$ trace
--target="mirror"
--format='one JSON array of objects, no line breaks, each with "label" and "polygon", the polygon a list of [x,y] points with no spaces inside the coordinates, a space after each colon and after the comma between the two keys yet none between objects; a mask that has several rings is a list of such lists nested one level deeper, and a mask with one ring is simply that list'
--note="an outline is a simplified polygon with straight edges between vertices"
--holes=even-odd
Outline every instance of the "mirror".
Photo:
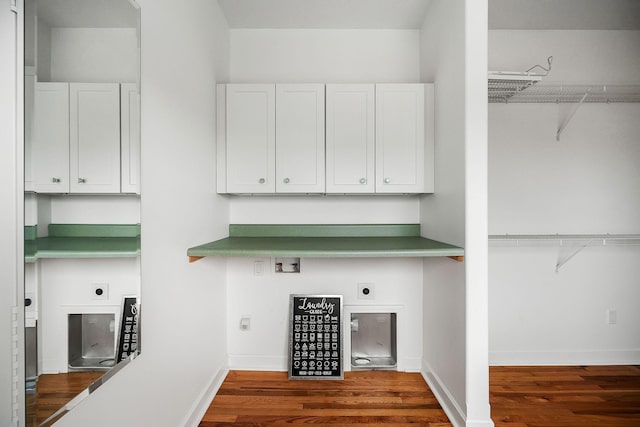
[{"label": "mirror", "polygon": [[139,179],[140,153],[140,72],[140,9],[133,0],[25,0],[25,94],[25,286],[26,426],[50,425],[134,358],[139,353],[140,237],[140,202]]}]

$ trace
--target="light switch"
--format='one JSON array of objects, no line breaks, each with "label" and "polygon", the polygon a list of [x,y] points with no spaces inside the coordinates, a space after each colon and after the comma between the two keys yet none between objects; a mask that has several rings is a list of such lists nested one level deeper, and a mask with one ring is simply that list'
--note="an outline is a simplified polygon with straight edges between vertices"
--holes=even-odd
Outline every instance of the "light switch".
[{"label": "light switch", "polygon": [[249,331],[250,329],[250,316],[242,316],[240,320],[240,330],[243,331]]},{"label": "light switch", "polygon": [[264,262],[262,261],[254,261],[254,275],[257,276],[262,276],[264,273]]}]

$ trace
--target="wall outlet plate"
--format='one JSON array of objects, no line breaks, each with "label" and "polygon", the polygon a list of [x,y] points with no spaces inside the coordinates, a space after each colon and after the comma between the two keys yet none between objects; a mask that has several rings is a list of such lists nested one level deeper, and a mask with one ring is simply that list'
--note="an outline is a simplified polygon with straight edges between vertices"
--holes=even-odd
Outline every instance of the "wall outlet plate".
[{"label": "wall outlet plate", "polygon": [[109,300],[109,283],[93,283],[90,288],[90,300]]},{"label": "wall outlet plate", "polygon": [[374,283],[358,283],[357,288],[357,298],[360,299],[375,299],[375,288]]}]

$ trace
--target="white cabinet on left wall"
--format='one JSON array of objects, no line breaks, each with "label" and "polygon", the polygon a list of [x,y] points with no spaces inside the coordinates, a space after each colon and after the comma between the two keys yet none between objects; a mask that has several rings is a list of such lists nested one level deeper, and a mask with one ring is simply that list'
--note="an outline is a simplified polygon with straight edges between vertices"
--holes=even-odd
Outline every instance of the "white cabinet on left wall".
[{"label": "white cabinet on left wall", "polygon": [[34,192],[43,193],[119,193],[121,176],[120,135],[120,85],[116,83],[77,83],[39,82],[35,84],[32,149],[32,175]]}]

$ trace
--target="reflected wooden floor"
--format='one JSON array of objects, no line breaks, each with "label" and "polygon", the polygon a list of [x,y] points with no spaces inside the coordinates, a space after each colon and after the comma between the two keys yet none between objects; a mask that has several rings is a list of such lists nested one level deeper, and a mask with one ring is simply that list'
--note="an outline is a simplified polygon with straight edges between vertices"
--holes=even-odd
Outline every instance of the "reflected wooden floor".
[{"label": "reflected wooden floor", "polygon": [[39,376],[35,394],[26,394],[27,418],[27,427],[33,427],[38,426],[82,391],[103,375],[105,372],[71,372],[73,373],[55,374],[44,374]]},{"label": "reflected wooden floor", "polygon": [[[200,427],[243,425],[257,426],[291,424],[383,424],[389,426],[418,425],[431,426],[452,426],[420,374],[378,371],[346,372],[344,381],[289,381],[285,372],[231,371],[201,421]],[[584,367],[490,367],[490,400],[495,427],[640,427],[640,366],[588,366]]]}]

